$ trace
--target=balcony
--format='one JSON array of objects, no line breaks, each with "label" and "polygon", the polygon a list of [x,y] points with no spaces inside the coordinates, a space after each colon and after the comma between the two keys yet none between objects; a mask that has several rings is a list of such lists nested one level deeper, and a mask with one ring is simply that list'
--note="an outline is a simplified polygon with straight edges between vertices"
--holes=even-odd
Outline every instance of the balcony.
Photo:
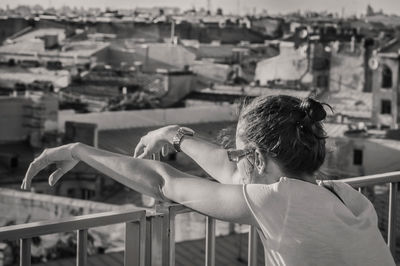
[{"label": "balcony", "polygon": [[[31,266],[31,238],[38,236],[56,233],[76,231],[77,237],[76,265],[81,266],[88,265],[87,246],[89,228],[121,223],[125,223],[125,234],[124,265],[136,265],[140,266],[151,265],[174,266],[176,257],[175,228],[175,217],[179,214],[194,211],[178,204],[166,204],[158,206],[151,212],[133,210],[115,211],[40,222],[36,222],[4,227],[0,228],[0,242],[7,240],[11,241],[20,240],[20,266]],[[400,171],[382,174],[358,177],[340,180],[349,184],[364,194],[368,186],[389,184],[387,243],[392,253],[395,254],[396,240],[396,208],[398,185],[400,181]],[[215,219],[211,217],[206,217],[205,254],[204,265],[209,266],[216,266],[216,248]],[[255,228],[251,227],[248,236],[248,266],[257,265],[258,237]]]}]

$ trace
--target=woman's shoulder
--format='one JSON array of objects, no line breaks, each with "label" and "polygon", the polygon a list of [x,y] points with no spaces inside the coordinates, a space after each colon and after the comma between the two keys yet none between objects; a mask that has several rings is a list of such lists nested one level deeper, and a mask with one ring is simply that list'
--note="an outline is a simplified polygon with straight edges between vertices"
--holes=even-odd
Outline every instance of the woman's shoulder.
[{"label": "woman's shoulder", "polygon": [[247,184],[243,186],[244,190],[251,198],[260,200],[264,199],[264,200],[273,198],[277,199],[282,198],[286,197],[284,196],[290,194],[290,190],[292,186],[290,180],[288,180],[284,177],[281,177],[277,182],[270,184]]}]

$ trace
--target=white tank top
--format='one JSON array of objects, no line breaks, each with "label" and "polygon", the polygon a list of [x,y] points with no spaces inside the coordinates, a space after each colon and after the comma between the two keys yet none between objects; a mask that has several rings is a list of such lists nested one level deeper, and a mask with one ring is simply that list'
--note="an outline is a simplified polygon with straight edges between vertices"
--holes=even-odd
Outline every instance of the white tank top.
[{"label": "white tank top", "polygon": [[306,266],[317,265],[340,265],[359,266],[395,265],[393,258],[377,226],[377,215],[371,202],[364,196],[345,183],[325,183],[324,186],[329,186],[338,196],[322,186],[318,186],[301,180],[282,177],[279,182],[270,185],[258,184],[243,185],[243,193],[249,207],[259,226],[258,231],[264,246],[266,265]]}]

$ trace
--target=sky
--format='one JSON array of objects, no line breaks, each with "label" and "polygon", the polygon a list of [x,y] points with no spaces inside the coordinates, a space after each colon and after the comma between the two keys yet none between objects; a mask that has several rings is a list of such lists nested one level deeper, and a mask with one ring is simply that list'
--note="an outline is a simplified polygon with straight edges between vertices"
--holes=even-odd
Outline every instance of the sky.
[{"label": "sky", "polygon": [[[344,8],[344,15],[359,14],[365,14],[366,7],[369,3],[375,10],[383,9],[384,13],[400,15],[400,0],[308,0],[210,0],[211,4],[211,9],[214,10],[219,7],[223,9],[224,13],[237,13],[238,9],[241,14],[252,13],[255,8],[258,12],[266,9],[269,14],[285,13],[298,10],[327,11],[340,14]],[[184,10],[192,7],[199,8],[207,6],[207,0],[139,0],[0,0],[0,7],[5,8],[7,4],[11,7],[27,4],[32,5],[39,4],[45,7],[53,6],[58,7],[65,5],[80,7],[99,7],[103,9],[107,7],[116,8],[130,8],[141,7],[164,6],[174,6],[179,7]]]}]

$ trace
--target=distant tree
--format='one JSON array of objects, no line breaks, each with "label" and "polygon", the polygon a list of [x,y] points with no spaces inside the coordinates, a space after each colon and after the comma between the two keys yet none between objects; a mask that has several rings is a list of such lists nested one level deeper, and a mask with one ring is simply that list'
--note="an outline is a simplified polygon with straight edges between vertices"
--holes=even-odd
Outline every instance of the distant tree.
[{"label": "distant tree", "polygon": [[223,15],[223,11],[222,8],[218,8],[216,12],[217,15],[221,15],[222,16]]}]

